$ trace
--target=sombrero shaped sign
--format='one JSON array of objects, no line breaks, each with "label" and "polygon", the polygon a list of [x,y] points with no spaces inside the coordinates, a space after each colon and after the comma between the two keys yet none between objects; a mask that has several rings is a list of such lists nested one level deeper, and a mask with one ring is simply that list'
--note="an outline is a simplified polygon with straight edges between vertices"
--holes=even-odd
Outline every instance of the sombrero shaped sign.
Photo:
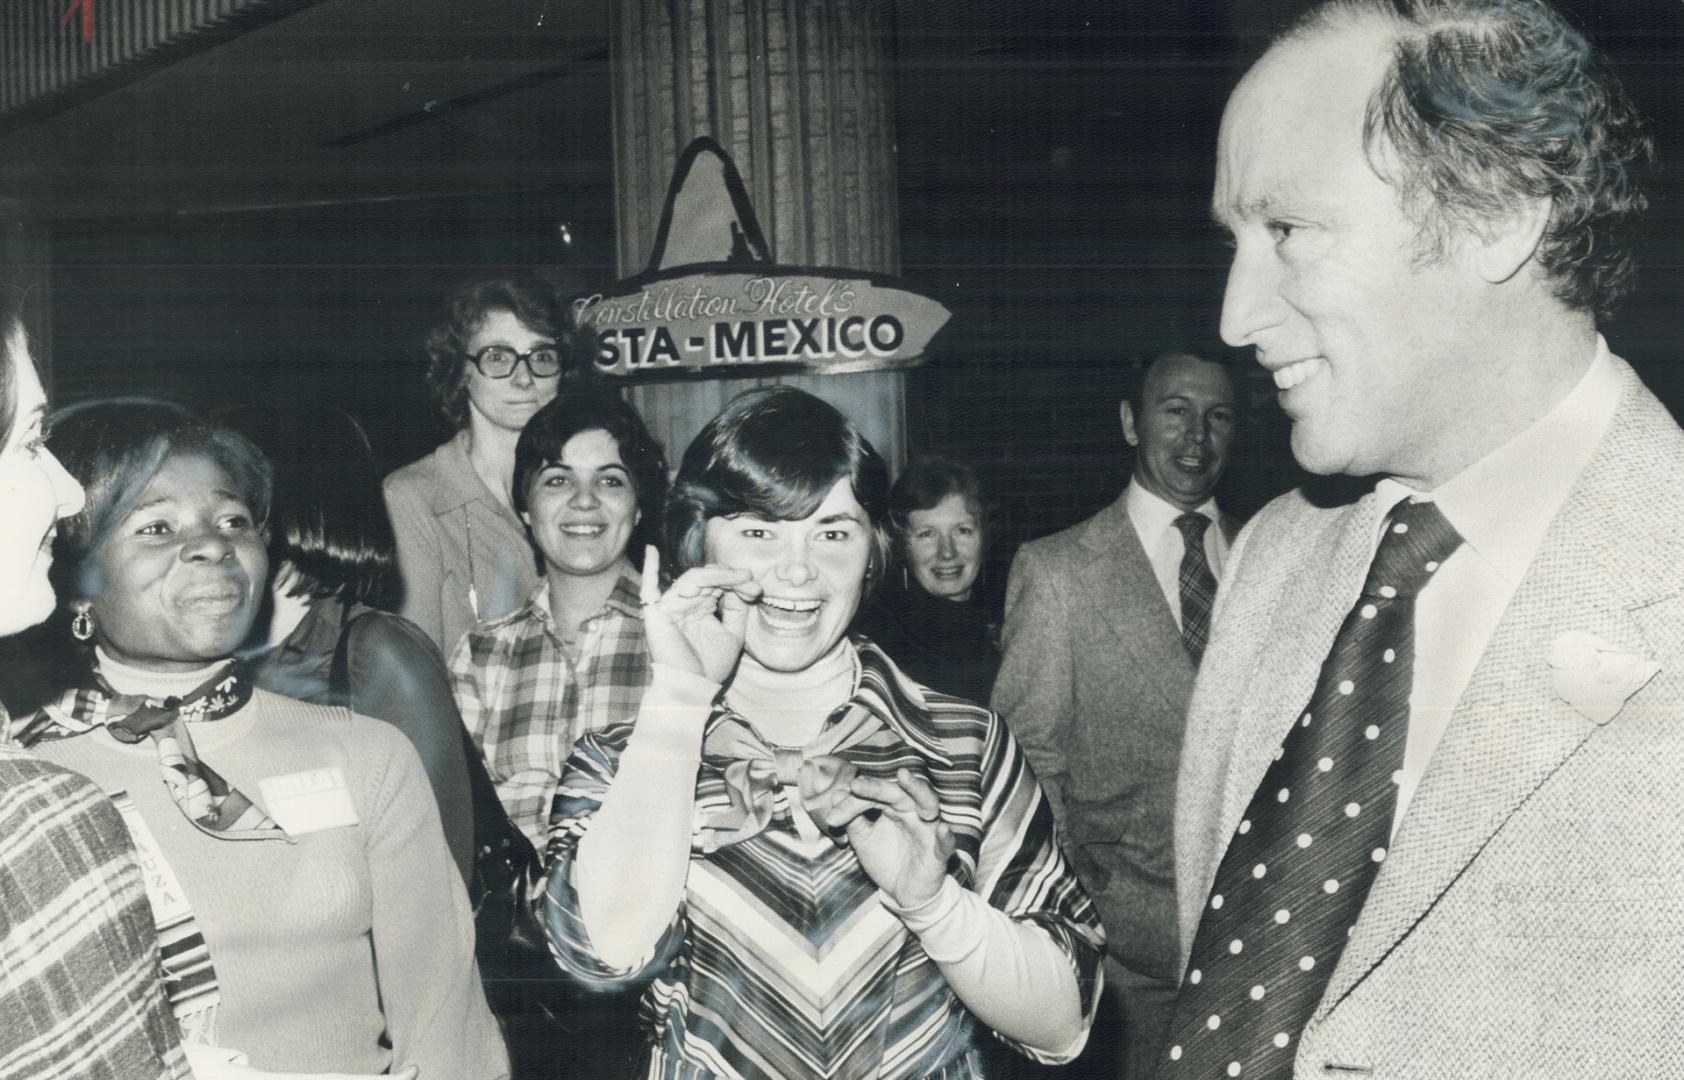
[{"label": "sombrero shaped sign", "polygon": [[836,373],[911,366],[921,361],[926,347],[951,316],[944,306],[893,277],[854,270],[775,265],[735,165],[713,138],[692,141],[678,161],[648,270],[611,288],[573,301],[580,324],[596,330],[604,341],[598,367],[603,374],[629,376],[691,372],[742,375],[746,366]]}]

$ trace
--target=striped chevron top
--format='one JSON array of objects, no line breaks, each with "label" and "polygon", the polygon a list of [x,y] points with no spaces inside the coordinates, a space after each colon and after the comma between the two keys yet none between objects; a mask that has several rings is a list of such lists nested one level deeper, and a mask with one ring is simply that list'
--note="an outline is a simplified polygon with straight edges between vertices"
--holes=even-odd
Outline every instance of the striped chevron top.
[{"label": "striped chevron top", "polygon": [[[809,842],[800,837],[781,793],[770,826],[751,838],[710,852],[697,830],[681,906],[645,964],[635,972],[608,968],[594,955],[567,867],[614,777],[632,725],[621,725],[586,735],[576,746],[556,795],[550,838],[552,865],[543,909],[553,949],[565,967],[586,983],[606,984],[653,977],[640,1011],[653,1047],[647,1076],[666,1078],[903,1078],[980,1076],[976,1018],[959,1001],[913,934],[888,909],[850,848],[822,835]],[[1057,848],[1048,804],[1015,741],[994,714],[976,705],[927,690],[903,676],[874,645],[857,638],[861,675],[853,698],[831,715],[831,724],[855,707],[870,709],[885,721],[876,734],[846,752],[861,773],[889,777],[903,766],[926,775],[942,800],[942,814],[958,842],[948,873],[1013,918],[1036,924],[1066,953],[1077,973],[1084,1015],[1091,1017],[1103,942],[1095,909]],[[723,771],[732,761],[704,754],[697,778],[696,819],[729,803]],[[720,698],[707,721],[709,732],[722,723],[744,723]]]}]

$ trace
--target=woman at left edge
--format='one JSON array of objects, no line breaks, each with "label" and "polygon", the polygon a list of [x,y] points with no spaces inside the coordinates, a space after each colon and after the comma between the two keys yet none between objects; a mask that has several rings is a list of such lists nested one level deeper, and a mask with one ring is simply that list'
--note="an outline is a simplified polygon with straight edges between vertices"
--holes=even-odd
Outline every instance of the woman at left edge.
[{"label": "woman at left edge", "polygon": [[[128,798],[131,830],[177,880],[176,905],[153,899],[166,949],[166,989],[187,1038],[242,1051],[260,1068],[376,1074],[415,1065],[430,1076],[493,1078],[507,1076],[506,1055],[474,971],[472,921],[419,760],[404,736],[386,724],[256,690],[229,654],[246,637],[259,604],[266,566],[262,529],[269,485],[267,462],[244,438],[166,404],[128,401],[82,405],[57,420],[50,445],[89,492],[87,507],[60,527],[61,594],[76,614],[72,630],[94,646],[84,680],[24,725],[21,742]],[[179,952],[194,962],[170,967]]]}]

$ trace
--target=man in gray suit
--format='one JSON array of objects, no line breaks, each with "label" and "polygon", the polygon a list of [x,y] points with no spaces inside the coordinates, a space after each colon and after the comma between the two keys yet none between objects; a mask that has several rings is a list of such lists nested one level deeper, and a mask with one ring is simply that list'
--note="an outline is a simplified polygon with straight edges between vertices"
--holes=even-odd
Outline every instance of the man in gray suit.
[{"label": "man in gray suit", "polygon": [[1160,1077],[1560,1077],[1681,1075],[1684,1051],[1672,1021],[1684,1015],[1684,526],[1684,433],[1596,329],[1632,283],[1625,238],[1645,204],[1633,176],[1650,151],[1624,95],[1587,41],[1548,6],[1531,0],[1387,0],[1322,5],[1279,39],[1233,91],[1220,130],[1214,212],[1236,242],[1221,324],[1229,344],[1254,346],[1293,425],[1294,454],[1310,472],[1377,478],[1356,501],[1284,495],[1251,522],[1232,552],[1186,730],[1175,830],[1185,979],[1160,1066]]},{"label": "man in gray suit", "polygon": [[1236,404],[1231,366],[1184,353],[1167,353],[1134,367],[1120,412],[1123,435],[1135,452],[1133,475],[1123,494],[1093,518],[1020,549],[1010,575],[1003,632],[1004,656],[991,701],[1023,747],[1050,798],[1075,869],[1097,901],[1108,939],[1108,982],[1122,1008],[1124,1050],[1146,1047],[1148,1065],[1178,977],[1171,818],[1185,712],[1207,634],[1210,607],[1235,524],[1218,512],[1213,493],[1226,463],[1234,429]]}]

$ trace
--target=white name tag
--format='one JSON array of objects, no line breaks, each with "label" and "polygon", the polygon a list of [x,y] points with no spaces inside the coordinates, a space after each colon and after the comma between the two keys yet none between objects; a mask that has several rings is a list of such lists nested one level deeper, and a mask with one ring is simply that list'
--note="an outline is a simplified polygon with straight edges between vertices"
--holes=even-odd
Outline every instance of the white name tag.
[{"label": "white name tag", "polygon": [[297,835],[360,824],[340,767],[326,767],[266,778],[260,781],[259,788],[269,815],[289,834]]}]

